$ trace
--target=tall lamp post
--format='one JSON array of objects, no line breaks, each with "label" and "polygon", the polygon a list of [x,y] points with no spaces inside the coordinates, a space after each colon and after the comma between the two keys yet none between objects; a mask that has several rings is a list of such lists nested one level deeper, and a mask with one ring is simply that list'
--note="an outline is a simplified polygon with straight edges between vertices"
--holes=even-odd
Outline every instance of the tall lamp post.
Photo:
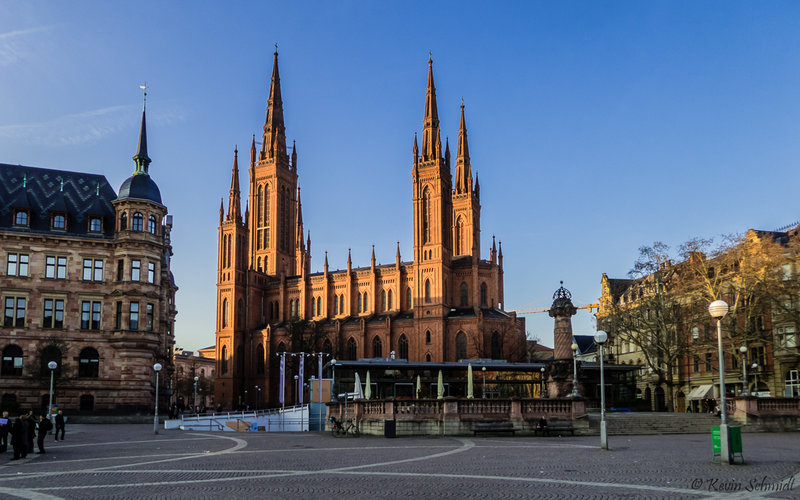
[{"label": "tall lamp post", "polygon": [[730,464],[732,460],[731,450],[729,444],[729,429],[727,421],[725,379],[725,371],[724,356],[722,340],[722,327],[721,323],[722,319],[728,312],[729,308],[727,303],[721,300],[716,300],[711,303],[708,309],[711,316],[717,320],[718,351],[720,382],[720,410],[721,414],[720,435],[720,459],[722,463]]},{"label": "tall lamp post", "polygon": [[154,434],[158,434],[158,393],[159,377],[159,373],[163,366],[159,363],[155,363],[153,366],[156,375],[155,394],[155,401],[154,424]]},{"label": "tall lamp post", "polygon": [[754,375],[754,395],[758,395],[759,390],[758,385],[758,370],[759,366],[757,363],[753,363],[751,367],[752,370]]},{"label": "tall lamp post", "polygon": [[540,398],[544,398],[544,394],[545,387],[544,383],[545,369],[543,366],[540,370],[541,376],[540,380],[541,382],[540,394]]},{"label": "tall lamp post", "polygon": [[580,397],[580,393],[578,388],[577,365],[577,357],[576,359],[577,351],[579,346],[575,342],[571,346],[573,353],[573,387],[571,392],[570,397]]},{"label": "tall lamp post", "polygon": [[749,394],[747,374],[747,360],[746,358],[747,348],[744,344],[739,349],[742,355],[743,380],[743,386],[741,396],[748,396]]},{"label": "tall lamp post", "polygon": [[486,400],[486,368],[484,365],[482,368],[482,374],[483,378],[482,385],[482,398]]},{"label": "tall lamp post", "polygon": [[336,359],[331,359],[330,363],[331,365],[332,372],[331,395],[331,400],[334,401],[338,401],[337,392],[336,394],[335,387],[335,365],[337,361]]},{"label": "tall lamp post", "polygon": [[193,380],[194,380],[193,387],[194,391],[193,402],[195,413],[199,413],[198,409],[197,400],[197,389],[198,385],[199,377],[195,376]]},{"label": "tall lamp post", "polygon": [[258,411],[260,399],[261,387],[257,385],[255,387],[257,390],[256,410],[257,411]]},{"label": "tall lamp post", "polygon": [[49,402],[48,413],[48,419],[52,420],[53,395],[54,379],[54,372],[56,368],[57,370],[58,364],[54,361],[50,361],[47,365],[51,373],[50,382]]},{"label": "tall lamp post", "polygon": [[600,426],[601,448],[608,451],[607,432],[605,414],[605,396],[604,373],[604,345],[609,337],[605,331],[598,331],[594,337],[595,341],[599,347],[600,369],[600,384],[601,406],[601,419]]}]

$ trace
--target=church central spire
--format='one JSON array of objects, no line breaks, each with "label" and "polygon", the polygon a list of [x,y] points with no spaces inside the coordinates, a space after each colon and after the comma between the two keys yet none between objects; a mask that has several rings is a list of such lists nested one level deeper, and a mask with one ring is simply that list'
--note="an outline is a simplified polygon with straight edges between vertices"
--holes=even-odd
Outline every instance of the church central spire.
[{"label": "church central spire", "polygon": [[426,100],[425,115],[423,125],[422,154],[423,160],[430,160],[441,156],[441,146],[438,113],[432,66],[432,59],[429,57],[429,69],[426,96]]},{"label": "church central spire", "polygon": [[239,184],[238,153],[238,146],[234,152],[234,160],[232,170],[231,186],[229,195],[228,220],[234,220],[241,223],[240,189]]},{"label": "church central spire", "polygon": [[265,121],[261,159],[273,159],[282,157],[286,155],[286,147],[285,130],[278,64],[277,46],[274,55],[273,69],[268,102],[267,113]]}]

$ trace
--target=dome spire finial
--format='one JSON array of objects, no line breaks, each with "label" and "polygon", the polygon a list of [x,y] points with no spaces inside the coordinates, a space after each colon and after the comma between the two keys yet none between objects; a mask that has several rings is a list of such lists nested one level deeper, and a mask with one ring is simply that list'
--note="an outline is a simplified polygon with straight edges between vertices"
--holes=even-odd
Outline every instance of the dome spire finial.
[{"label": "dome spire finial", "polygon": [[149,175],[149,165],[152,160],[148,157],[147,148],[146,123],[146,84],[139,87],[144,91],[143,96],[143,106],[141,126],[137,153],[133,157],[136,167],[133,175]]}]

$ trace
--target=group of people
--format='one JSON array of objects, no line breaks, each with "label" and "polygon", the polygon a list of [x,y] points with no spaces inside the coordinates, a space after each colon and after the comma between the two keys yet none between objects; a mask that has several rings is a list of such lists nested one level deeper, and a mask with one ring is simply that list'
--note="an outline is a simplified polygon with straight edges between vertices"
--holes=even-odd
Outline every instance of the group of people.
[{"label": "group of people", "polygon": [[[13,451],[13,460],[18,460],[26,458],[28,454],[34,452],[34,439],[38,448],[37,455],[46,453],[44,442],[47,435],[53,428],[53,424],[46,414],[35,415],[33,411],[21,414],[13,420],[9,417],[9,412],[4,411],[0,420],[0,454],[4,454],[8,451],[9,443]],[[65,421],[63,413],[60,409],[55,416],[55,439],[64,440],[65,432]]]}]

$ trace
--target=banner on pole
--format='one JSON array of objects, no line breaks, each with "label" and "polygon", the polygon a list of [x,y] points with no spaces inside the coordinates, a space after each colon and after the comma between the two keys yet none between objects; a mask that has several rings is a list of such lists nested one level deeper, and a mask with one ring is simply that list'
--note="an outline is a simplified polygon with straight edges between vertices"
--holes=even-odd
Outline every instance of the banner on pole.
[{"label": "banner on pole", "polygon": [[301,353],[300,356],[299,368],[298,387],[298,404],[303,405],[303,388],[304,366],[304,353]]},{"label": "banner on pole", "polygon": [[279,402],[283,404],[284,403],[285,381],[285,353],[281,353],[280,366],[279,394]]}]

